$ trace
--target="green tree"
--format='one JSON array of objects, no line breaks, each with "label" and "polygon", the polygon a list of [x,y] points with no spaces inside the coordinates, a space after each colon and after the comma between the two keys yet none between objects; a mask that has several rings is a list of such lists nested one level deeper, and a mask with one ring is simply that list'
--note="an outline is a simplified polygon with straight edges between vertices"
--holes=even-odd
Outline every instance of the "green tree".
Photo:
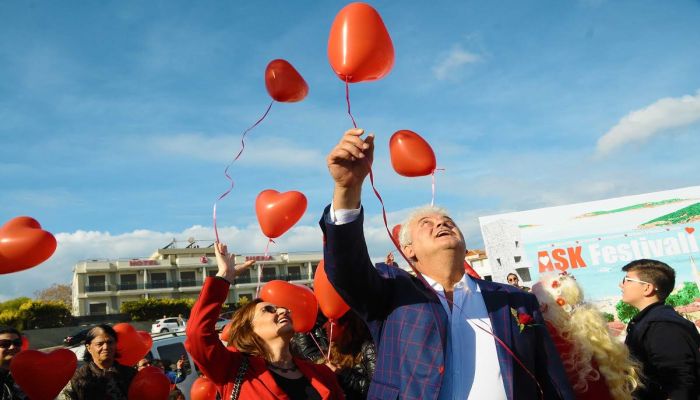
[{"label": "green tree", "polygon": [[70,285],[66,284],[60,284],[56,283],[49,287],[34,293],[35,299],[43,301],[58,301],[63,303],[67,306],[70,307],[72,303],[72,289]]},{"label": "green tree", "polygon": [[184,316],[188,316],[194,303],[194,299],[142,299],[138,301],[126,302],[121,305],[120,311],[130,315],[131,319],[135,321],[145,321],[159,319],[164,316],[177,316],[181,314]]},{"label": "green tree", "polygon": [[0,311],[9,310],[15,310],[15,311],[19,310],[22,305],[24,303],[32,301],[33,300],[27,297],[19,297],[14,299],[8,300],[4,302],[0,302]]},{"label": "green tree", "polygon": [[[12,306],[0,311],[0,324],[12,326],[21,330],[43,328],[49,328],[72,325],[73,318],[68,307],[61,302],[48,302],[28,300],[17,301],[24,298],[10,300]],[[8,301],[3,304],[7,305]]]},{"label": "green tree", "polygon": [[20,314],[23,319],[24,325],[23,329],[35,329],[69,326],[73,324],[73,318],[67,305],[59,301],[31,301],[23,304],[20,308]]},{"label": "green tree", "polygon": [[670,295],[666,300],[666,304],[670,305],[673,307],[683,306],[692,303],[696,298],[700,298],[700,290],[695,282],[684,282],[684,287],[674,294]]},{"label": "green tree", "polygon": [[602,312],[603,316],[607,322],[613,322],[614,320],[614,315],[610,313],[604,312]]},{"label": "green tree", "polygon": [[619,320],[626,324],[639,312],[636,308],[620,300],[616,305],[617,316]]}]

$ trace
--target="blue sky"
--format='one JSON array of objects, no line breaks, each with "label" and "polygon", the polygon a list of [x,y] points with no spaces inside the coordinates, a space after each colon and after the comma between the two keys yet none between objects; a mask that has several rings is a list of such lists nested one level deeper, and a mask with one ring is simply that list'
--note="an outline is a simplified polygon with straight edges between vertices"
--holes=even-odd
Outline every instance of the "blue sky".
[{"label": "blue sky", "polygon": [[[347,2],[291,2],[171,1],[33,2],[7,1],[0,4],[0,224],[19,215],[30,215],[58,237],[59,249],[49,261],[31,270],[0,277],[0,300],[33,293],[56,282],[69,283],[73,265],[82,258],[145,257],[174,238],[212,239],[211,204],[228,187],[222,171],[238,150],[241,133],[261,116],[270,101],[262,77],[267,62],[280,57],[292,63],[309,84],[310,93],[302,103],[274,104],[268,118],[248,136],[246,151],[232,169],[236,189],[219,205],[219,226],[230,246],[244,252],[263,252],[265,240],[258,228],[253,206],[256,195],[264,189],[303,191],[310,202],[305,217],[279,241],[272,251],[320,250],[321,234],[316,222],[331,196],[331,182],[326,172],[325,155],[351,123],[345,111],[344,85],[330,69],[326,53],[327,37],[334,16]],[[482,247],[477,216],[697,185],[700,134],[700,2],[574,0],[516,1],[371,2],[382,16],[395,46],[395,66],[383,80],[350,85],[351,102],[358,125],[377,134],[375,174],[393,226],[413,207],[430,202],[430,179],[398,177],[389,164],[388,139],[395,130],[410,129],[422,135],[434,148],[439,168],[436,202],[447,207],[460,222],[471,247]],[[372,254],[378,257],[389,251],[389,240],[382,231],[377,200],[366,187],[367,234]]]}]

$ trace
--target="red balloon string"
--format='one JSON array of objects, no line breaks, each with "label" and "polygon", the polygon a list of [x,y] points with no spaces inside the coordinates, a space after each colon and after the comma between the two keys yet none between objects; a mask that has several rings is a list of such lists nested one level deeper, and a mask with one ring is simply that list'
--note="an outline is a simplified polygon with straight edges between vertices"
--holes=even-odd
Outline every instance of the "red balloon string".
[{"label": "red balloon string", "polygon": [[444,168],[436,168],[432,171],[431,175],[432,179],[432,191],[431,206],[434,206],[435,195],[436,191],[436,181],[435,172],[438,171],[444,171]]},{"label": "red balloon string", "polygon": [[487,327],[485,328],[478,325],[475,319],[475,326],[493,337],[513,358],[523,369],[535,382],[539,391],[540,399],[544,399],[543,390],[539,382],[535,376],[522,362],[506,344],[498,337]]},{"label": "red balloon string", "polygon": [[[260,296],[261,283],[262,271],[262,266],[258,266],[257,277],[256,298]],[[264,259],[266,259],[268,255],[269,249],[269,247],[271,243],[275,243],[273,239],[268,237],[268,241],[265,248],[264,253]]]},{"label": "red balloon string", "polygon": [[246,129],[243,133],[241,137],[241,147],[239,151],[233,160],[229,163],[225,169],[224,174],[230,182],[230,186],[215,202],[213,208],[213,225],[215,233],[216,242],[219,242],[219,238],[217,224],[217,206],[218,202],[228,195],[234,187],[234,182],[228,172],[233,163],[239,159],[243,152],[245,148],[245,138],[248,133],[259,124],[261,123],[268,114],[271,109],[274,99],[269,105],[266,110],[262,117],[257,120],[252,126]]},{"label": "red balloon string", "polygon": [[358,128],[355,120],[351,112],[351,106],[349,94],[349,83],[347,75],[345,81],[346,94],[347,110],[348,114],[350,117],[353,124],[354,128]]},{"label": "red balloon string", "polygon": [[334,322],[331,319],[330,323],[330,327],[329,340],[328,354],[326,357],[327,360],[330,361],[330,357],[332,345],[333,331]]},{"label": "red balloon string", "polygon": [[326,356],[325,352],[320,345],[316,339],[314,334],[312,333],[314,332],[309,332],[308,334],[312,339],[316,345],[319,350],[319,351],[324,358],[325,358],[327,362],[330,362],[330,359],[327,357]]}]

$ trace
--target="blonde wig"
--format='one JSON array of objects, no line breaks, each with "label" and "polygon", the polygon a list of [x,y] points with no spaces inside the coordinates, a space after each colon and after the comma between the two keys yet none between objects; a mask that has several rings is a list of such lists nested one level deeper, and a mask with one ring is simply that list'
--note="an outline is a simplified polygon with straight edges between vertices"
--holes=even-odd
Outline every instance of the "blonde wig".
[{"label": "blonde wig", "polygon": [[[627,347],[612,337],[608,330],[606,322],[601,312],[591,305],[584,302],[583,291],[572,275],[548,273],[540,275],[540,280],[532,287],[532,292],[538,298],[544,319],[554,327],[560,337],[571,345],[571,351],[566,355],[562,355],[562,360],[576,392],[583,393],[587,391],[589,382],[598,380],[602,374],[614,399],[631,399],[633,390],[638,386],[639,377],[638,375],[639,365],[631,359]],[[593,367],[593,359],[597,365],[600,374]]]}]

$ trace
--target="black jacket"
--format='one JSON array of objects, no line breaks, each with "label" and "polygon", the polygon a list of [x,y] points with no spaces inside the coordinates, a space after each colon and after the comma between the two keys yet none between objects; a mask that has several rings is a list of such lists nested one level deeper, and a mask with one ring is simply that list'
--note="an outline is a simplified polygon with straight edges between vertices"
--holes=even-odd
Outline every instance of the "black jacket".
[{"label": "black jacket", "polygon": [[0,370],[0,400],[22,400],[27,399],[26,395],[22,391],[16,384],[13,379],[9,371]]},{"label": "black jacket", "polygon": [[68,386],[63,390],[62,395],[66,398],[73,400],[109,399],[114,400],[127,400],[129,386],[136,374],[136,370],[130,367],[124,366],[115,362],[113,366],[107,370],[102,370],[96,366],[92,361],[77,369]]},{"label": "black jacket", "polygon": [[[361,359],[359,363],[350,368],[346,368],[336,371],[339,383],[345,394],[346,400],[363,400],[367,398],[367,394],[375,368],[376,362],[376,350],[373,342],[370,340],[363,343],[361,347]],[[314,335],[315,340],[324,350],[328,350],[328,340],[324,329],[317,325],[312,331],[307,334],[295,334],[290,345],[292,353],[297,356],[315,363],[325,358],[310,335]]]},{"label": "black jacket", "polygon": [[643,383],[647,386],[634,393],[635,398],[642,399],[697,399],[700,394],[700,337],[694,324],[682,317],[671,307],[659,302],[648,306],[632,319],[628,325],[626,343],[630,350],[631,355],[641,362],[643,366]]}]

